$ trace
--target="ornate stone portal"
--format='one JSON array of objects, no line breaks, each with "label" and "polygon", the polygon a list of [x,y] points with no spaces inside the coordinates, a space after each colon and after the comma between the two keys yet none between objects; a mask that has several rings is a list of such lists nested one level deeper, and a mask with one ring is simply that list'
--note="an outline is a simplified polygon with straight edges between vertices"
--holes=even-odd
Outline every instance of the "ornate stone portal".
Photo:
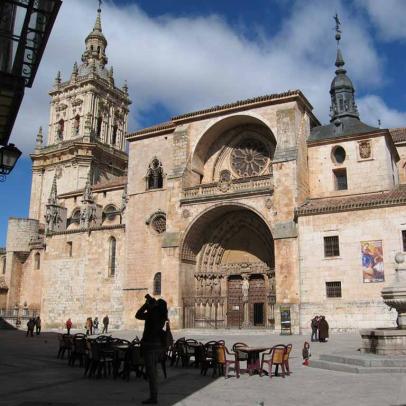
[{"label": "ornate stone portal", "polygon": [[[275,295],[273,244],[272,236],[263,221],[255,214],[245,209],[222,216],[208,226],[206,232],[202,234],[202,240],[198,243],[200,247],[196,262],[194,276],[194,295],[185,295],[183,299],[185,308],[185,327],[214,328],[218,327],[245,328],[253,326],[260,327],[274,327],[274,312],[273,308]],[[193,256],[189,255],[188,259],[193,260]]]}]

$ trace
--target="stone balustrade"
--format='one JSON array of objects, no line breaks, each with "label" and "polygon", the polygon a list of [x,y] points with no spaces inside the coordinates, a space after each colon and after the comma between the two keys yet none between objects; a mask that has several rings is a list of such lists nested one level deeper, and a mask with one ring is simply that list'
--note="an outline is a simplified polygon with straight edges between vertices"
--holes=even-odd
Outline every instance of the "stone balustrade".
[{"label": "stone balustrade", "polygon": [[244,178],[233,180],[227,183],[218,182],[203,184],[183,189],[182,203],[186,203],[190,201],[209,200],[213,200],[219,198],[224,198],[224,195],[235,195],[239,194],[246,195],[268,193],[273,190],[273,179],[272,175],[267,175],[263,176],[259,176],[247,178]]}]

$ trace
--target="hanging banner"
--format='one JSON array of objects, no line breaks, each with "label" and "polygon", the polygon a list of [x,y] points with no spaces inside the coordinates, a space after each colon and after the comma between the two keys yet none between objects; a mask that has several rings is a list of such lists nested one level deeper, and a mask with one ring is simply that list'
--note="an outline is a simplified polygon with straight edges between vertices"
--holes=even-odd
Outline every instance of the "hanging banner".
[{"label": "hanging banner", "polygon": [[372,241],[362,241],[361,244],[362,269],[363,271],[363,283],[380,282],[384,282],[384,274],[383,251],[382,240],[374,240]]}]

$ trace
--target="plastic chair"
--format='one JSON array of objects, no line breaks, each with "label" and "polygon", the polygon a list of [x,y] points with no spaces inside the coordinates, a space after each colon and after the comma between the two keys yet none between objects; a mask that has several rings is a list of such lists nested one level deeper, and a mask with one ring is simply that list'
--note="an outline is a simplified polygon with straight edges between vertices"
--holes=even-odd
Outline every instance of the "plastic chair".
[{"label": "plastic chair", "polygon": [[286,352],[284,356],[284,365],[286,370],[286,374],[289,375],[290,375],[289,359],[290,354],[292,349],[292,344],[288,344],[286,347]]},{"label": "plastic chair", "polygon": [[248,362],[248,353],[243,352],[238,350],[239,347],[247,347],[248,345],[244,343],[240,342],[238,342],[234,344],[232,348],[233,351],[236,355],[236,359],[238,360],[239,364],[239,369],[240,367],[240,362],[244,361],[247,362]]},{"label": "plastic chair", "polygon": [[[230,353],[225,345],[215,345],[215,356],[213,368],[213,378],[217,372],[220,374],[225,376],[226,380],[228,378],[228,374],[230,366],[234,366],[234,369],[236,373],[236,377],[239,378],[240,376],[239,363],[235,353]],[[227,355],[232,355],[234,359],[227,359]]]},{"label": "plastic chair", "polygon": [[[261,377],[265,371],[264,368],[264,364],[268,365],[268,372],[270,379],[272,376],[272,367],[274,364],[276,368],[275,371],[275,376],[277,376],[278,367],[281,366],[282,372],[282,377],[285,378],[285,362],[286,346],[281,344],[282,345],[277,345],[271,348],[269,352],[263,354],[262,356],[260,373]],[[270,359],[265,358],[270,355]]]}]

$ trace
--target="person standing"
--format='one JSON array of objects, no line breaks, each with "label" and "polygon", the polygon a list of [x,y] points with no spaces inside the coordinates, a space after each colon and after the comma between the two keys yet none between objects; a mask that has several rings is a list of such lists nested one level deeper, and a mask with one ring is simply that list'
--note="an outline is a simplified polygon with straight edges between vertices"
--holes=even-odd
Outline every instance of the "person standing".
[{"label": "person standing", "polygon": [[325,318],[325,316],[321,316],[320,318],[319,325],[319,341],[322,342],[326,342],[326,340],[329,336],[329,326],[327,321]]},{"label": "person standing", "polygon": [[109,318],[107,314],[103,319],[103,327],[102,334],[106,333],[107,334],[108,332]]},{"label": "person standing", "polygon": [[40,335],[41,329],[41,320],[40,316],[37,316],[37,318],[35,320],[36,335]]},{"label": "person standing", "polygon": [[302,353],[303,361],[302,365],[307,366],[309,365],[309,359],[311,355],[310,352],[310,345],[306,340],[304,343],[304,348],[303,346]]},{"label": "person standing", "polygon": [[168,319],[168,313],[166,301],[162,299],[156,300],[148,294],[145,296],[146,301],[137,312],[135,316],[137,319],[145,321],[144,330],[141,342],[141,353],[144,359],[149,385],[150,397],[142,402],[142,404],[157,404],[158,402],[157,364],[165,350],[165,333],[163,329]]},{"label": "person standing", "polygon": [[98,317],[95,317],[93,323],[93,334],[97,334],[96,335],[100,332],[98,332],[98,328],[99,324]]},{"label": "person standing", "polygon": [[91,317],[88,317],[85,324],[86,334],[87,335],[92,335],[93,331],[93,322]]},{"label": "person standing", "polygon": [[33,333],[35,324],[35,320],[32,318],[31,317],[27,323],[27,330],[26,337],[30,336],[33,337]]},{"label": "person standing", "polygon": [[318,330],[319,318],[317,314],[311,321],[311,331],[312,329],[311,340],[312,342],[317,341],[318,341]]},{"label": "person standing", "polygon": [[70,335],[70,331],[72,327],[72,322],[70,317],[66,322],[66,324],[67,334]]}]

